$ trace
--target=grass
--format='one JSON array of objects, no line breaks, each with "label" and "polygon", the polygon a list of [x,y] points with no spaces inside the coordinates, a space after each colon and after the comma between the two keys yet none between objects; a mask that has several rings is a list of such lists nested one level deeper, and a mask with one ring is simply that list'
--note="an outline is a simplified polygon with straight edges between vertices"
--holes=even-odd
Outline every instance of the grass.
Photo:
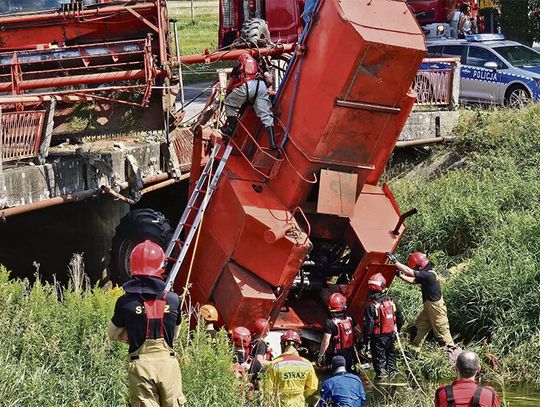
[{"label": "grass", "polygon": [[[202,0],[194,1],[194,22],[191,18],[191,1],[168,1],[168,7],[169,17],[178,19],[179,40],[181,55],[198,54],[205,52],[205,50],[214,51],[218,49],[219,15],[219,2],[215,0],[210,1]],[[210,66],[202,64],[183,66],[184,81],[188,83],[218,79],[215,70],[217,69],[231,66],[232,63],[222,62],[220,63],[215,63]]]},{"label": "grass", "polygon": [[[540,225],[538,221],[540,214],[540,106],[536,105],[521,110],[477,111],[465,111],[457,132],[457,140],[449,149],[465,158],[465,165],[432,179],[421,176],[398,177],[390,182],[401,208],[418,207],[419,214],[408,220],[408,230],[400,250],[401,258],[413,250],[424,250],[434,259],[439,272],[443,272],[443,291],[454,336],[468,346],[472,344],[480,348],[484,354],[498,359],[498,364],[493,373],[502,375],[505,379],[540,383],[531,366],[539,366],[540,333]],[[391,288],[404,307],[405,316],[412,324],[421,304],[418,292],[398,283]],[[448,152],[448,148],[438,148],[433,153],[433,161]]]},{"label": "grass", "polygon": [[[2,406],[102,406],[106,407],[126,405],[127,385],[127,345],[110,342],[107,337],[107,326],[113,312],[115,301],[122,292],[118,289],[104,291],[98,288],[85,291],[75,291],[70,288],[64,290],[52,285],[38,281],[31,286],[27,281],[11,280],[7,271],[1,267],[0,272],[0,348],[0,398]],[[200,328],[190,332],[184,322],[180,339],[176,344],[186,396],[192,406],[241,406],[244,402],[244,396],[238,390],[239,384],[230,371],[231,357],[226,334],[220,335],[216,343],[210,343]]]}]

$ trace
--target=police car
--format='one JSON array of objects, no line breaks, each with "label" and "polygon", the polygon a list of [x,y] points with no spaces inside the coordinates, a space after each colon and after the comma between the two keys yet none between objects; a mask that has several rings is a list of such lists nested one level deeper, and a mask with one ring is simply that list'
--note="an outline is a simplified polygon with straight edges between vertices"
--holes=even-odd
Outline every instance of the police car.
[{"label": "police car", "polygon": [[517,42],[504,40],[504,36],[500,34],[472,34],[463,39],[444,39],[427,42],[429,57],[451,56],[459,56],[461,61],[460,101],[469,103],[496,104],[502,104],[518,108],[533,101],[540,101],[540,53]]}]

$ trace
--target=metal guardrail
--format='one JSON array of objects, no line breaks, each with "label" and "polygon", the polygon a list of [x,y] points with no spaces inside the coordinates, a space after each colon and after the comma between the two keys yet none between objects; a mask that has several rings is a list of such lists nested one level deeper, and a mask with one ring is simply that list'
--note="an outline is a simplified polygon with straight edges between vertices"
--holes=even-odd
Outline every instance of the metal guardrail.
[{"label": "metal guardrail", "polygon": [[43,131],[43,127],[45,119],[46,111],[23,111],[21,112],[4,112],[0,113],[0,127],[1,157],[3,163],[30,158],[34,158],[38,156]]},{"label": "metal guardrail", "polygon": [[417,94],[416,105],[421,106],[453,107],[457,105],[459,94],[460,67],[459,60],[455,58],[430,58],[423,61],[413,83],[413,88]]}]

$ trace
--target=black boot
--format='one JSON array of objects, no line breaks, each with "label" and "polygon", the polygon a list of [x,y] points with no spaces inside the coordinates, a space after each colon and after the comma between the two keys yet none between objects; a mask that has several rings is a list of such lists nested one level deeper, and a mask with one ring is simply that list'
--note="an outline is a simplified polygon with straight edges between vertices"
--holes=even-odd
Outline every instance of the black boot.
[{"label": "black boot", "polygon": [[238,120],[236,116],[228,116],[226,125],[221,127],[220,130],[224,135],[231,137],[234,135],[238,122]]},{"label": "black boot", "polygon": [[269,138],[270,148],[272,150],[277,150],[277,147],[275,143],[275,131],[273,126],[272,126],[265,127],[265,128]]}]

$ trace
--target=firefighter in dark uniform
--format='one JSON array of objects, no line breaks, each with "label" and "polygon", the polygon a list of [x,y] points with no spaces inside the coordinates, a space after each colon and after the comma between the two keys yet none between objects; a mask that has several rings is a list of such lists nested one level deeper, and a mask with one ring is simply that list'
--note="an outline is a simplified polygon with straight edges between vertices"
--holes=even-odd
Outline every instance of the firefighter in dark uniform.
[{"label": "firefighter in dark uniform", "polygon": [[244,327],[240,326],[233,329],[231,333],[231,341],[233,345],[233,370],[237,377],[242,377],[246,374],[250,374],[250,382],[254,383],[256,379],[256,373],[261,371],[262,367],[259,361],[251,356],[251,347],[250,347],[252,339],[250,331]]},{"label": "firefighter in dark uniform", "polygon": [[261,121],[266,130],[269,140],[270,148],[273,150],[277,149],[275,142],[274,117],[272,110],[272,104],[270,100],[267,84],[271,82],[271,76],[264,72],[254,58],[247,54],[243,54],[238,58],[238,63],[233,70],[227,89],[227,95],[224,101],[225,112],[227,117],[227,124],[221,128],[222,133],[228,136],[233,136],[237,126],[237,116],[242,106],[247,103],[253,106],[254,111]]},{"label": "firefighter in dark uniform", "polygon": [[389,260],[396,265],[398,271],[396,275],[402,280],[410,284],[418,284],[421,286],[423,305],[423,309],[415,321],[416,335],[412,342],[415,347],[421,347],[430,330],[432,330],[435,337],[442,346],[450,353],[456,348],[450,330],[446,306],[442,294],[440,283],[431,263],[425,254],[420,252],[414,252],[408,258],[407,265],[400,263],[393,253],[386,253]]},{"label": "firefighter in dark uniform", "polygon": [[130,360],[128,370],[129,402],[131,407],[176,407],[185,405],[186,400],[183,394],[180,368],[173,349],[173,341],[178,337],[180,322],[180,299],[175,293],[166,291],[166,284],[163,280],[163,264],[166,256],[160,246],[148,240],[137,245],[131,253],[130,262],[131,279],[123,287],[125,294],[117,300],[114,313],[109,326],[109,336],[111,340],[118,340],[129,344],[129,356]]},{"label": "firefighter in dark uniform", "polygon": [[400,331],[403,324],[403,319],[399,309],[391,297],[385,294],[386,284],[386,280],[381,273],[377,273],[368,279],[369,299],[370,301],[365,310],[363,327],[364,343],[370,345],[373,366],[376,374],[376,380],[381,381],[388,378],[393,379],[397,373],[395,342],[395,334]]},{"label": "firefighter in dark uniform", "polygon": [[272,358],[272,351],[269,345],[266,341],[266,337],[269,333],[270,325],[267,319],[260,318],[255,321],[255,328],[253,332],[253,339],[250,345],[250,355],[253,361],[249,372],[252,376],[252,381],[256,389],[259,390],[261,386],[260,380],[263,369],[270,365]]},{"label": "firefighter in dark uniform", "polygon": [[329,318],[326,320],[324,333],[319,352],[319,363],[324,359],[328,365],[332,359],[334,355],[340,355],[344,357],[346,361],[346,367],[349,372],[353,366],[354,358],[354,353],[355,331],[359,332],[358,326],[355,320],[346,314],[346,297],[339,293],[334,293],[329,296],[327,305],[330,313]]},{"label": "firefighter in dark uniform", "polygon": [[252,358],[258,360],[262,368],[269,365],[272,359],[272,351],[269,345],[266,341],[266,337],[269,333],[270,325],[267,319],[260,318],[255,321],[254,338],[251,343],[250,348],[250,354]]}]

